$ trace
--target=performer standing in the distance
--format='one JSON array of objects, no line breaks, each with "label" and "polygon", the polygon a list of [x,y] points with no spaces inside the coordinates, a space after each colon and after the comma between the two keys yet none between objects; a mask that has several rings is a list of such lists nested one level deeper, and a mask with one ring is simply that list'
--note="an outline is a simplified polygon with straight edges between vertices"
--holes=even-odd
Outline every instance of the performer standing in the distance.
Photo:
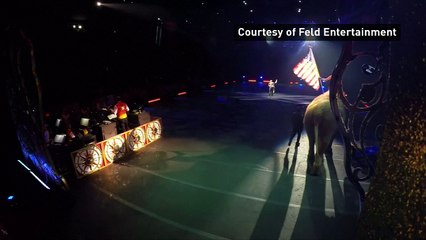
[{"label": "performer standing in the distance", "polygon": [[272,80],[270,80],[268,84],[269,90],[269,96],[273,96],[275,92],[275,85],[277,82],[277,80],[275,80],[275,82]]},{"label": "performer standing in the distance", "polygon": [[129,130],[128,120],[127,113],[129,110],[129,108],[127,104],[121,100],[120,96],[117,96],[117,102],[115,106],[114,107],[114,114],[117,115],[118,132],[120,133]]}]

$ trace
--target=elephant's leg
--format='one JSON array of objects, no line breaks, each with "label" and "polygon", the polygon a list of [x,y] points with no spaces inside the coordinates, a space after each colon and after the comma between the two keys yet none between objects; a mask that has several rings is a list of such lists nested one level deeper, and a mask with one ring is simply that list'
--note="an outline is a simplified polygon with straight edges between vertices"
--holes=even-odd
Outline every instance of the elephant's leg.
[{"label": "elephant's leg", "polygon": [[336,132],[332,135],[330,142],[325,151],[325,155],[326,154],[331,156],[333,152],[332,150],[332,146],[333,142],[336,137],[338,133],[338,131],[334,131]]},{"label": "elephant's leg", "polygon": [[309,143],[308,158],[308,163],[311,164],[312,164],[314,160],[314,156],[315,138],[315,127],[311,125],[305,124],[305,127]]},{"label": "elephant's leg", "polygon": [[320,170],[323,166],[324,158],[324,154],[331,143],[332,140],[334,136],[335,131],[335,127],[331,124],[330,123],[325,121],[317,126],[315,130],[316,136],[315,134],[316,140],[316,148],[315,159],[311,173],[314,175],[318,175]]},{"label": "elephant's leg", "polygon": [[319,151],[319,144],[323,144],[322,143],[321,135],[319,133],[318,124],[316,124],[314,130],[314,137],[316,145],[316,149],[314,159],[313,165],[311,169],[311,174],[314,175],[318,175],[319,173],[319,169],[322,162],[322,154],[319,154],[318,149]]}]

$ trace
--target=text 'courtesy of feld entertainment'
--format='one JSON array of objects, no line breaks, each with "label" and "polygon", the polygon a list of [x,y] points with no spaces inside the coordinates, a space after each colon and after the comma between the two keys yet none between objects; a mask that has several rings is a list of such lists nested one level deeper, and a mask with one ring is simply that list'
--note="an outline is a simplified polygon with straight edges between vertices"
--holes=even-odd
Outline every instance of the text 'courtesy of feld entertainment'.
[{"label": "text 'courtesy of feld entertainment'", "polygon": [[315,25],[309,24],[243,24],[234,26],[234,38],[237,40],[276,40],[280,41],[299,40],[324,40],[329,41],[352,40],[384,40],[391,41],[400,40],[400,26],[396,24],[319,24]]}]

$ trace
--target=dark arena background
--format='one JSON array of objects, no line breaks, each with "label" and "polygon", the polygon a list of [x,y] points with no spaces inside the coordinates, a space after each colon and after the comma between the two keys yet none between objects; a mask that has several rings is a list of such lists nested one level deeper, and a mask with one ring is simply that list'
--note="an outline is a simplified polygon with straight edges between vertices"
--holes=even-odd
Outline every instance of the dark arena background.
[{"label": "dark arena background", "polygon": [[[0,162],[0,239],[326,239],[426,239],[426,80],[426,7],[424,1],[375,0],[371,1],[327,0],[254,1],[160,0],[85,1],[81,0],[19,1],[5,4],[1,9],[1,91],[3,115],[3,156]],[[234,40],[234,26],[243,24],[399,24],[401,32],[399,41],[273,41],[269,39],[254,41]]]}]

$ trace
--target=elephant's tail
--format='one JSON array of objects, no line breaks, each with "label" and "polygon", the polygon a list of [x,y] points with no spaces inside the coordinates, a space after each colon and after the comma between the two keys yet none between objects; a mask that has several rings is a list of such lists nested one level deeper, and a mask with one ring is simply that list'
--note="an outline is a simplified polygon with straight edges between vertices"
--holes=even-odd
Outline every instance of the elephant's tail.
[{"label": "elephant's tail", "polygon": [[315,124],[314,127],[314,137],[315,141],[314,139],[316,150],[316,154],[320,153],[319,152],[319,147],[321,139],[319,139],[319,124]]}]

